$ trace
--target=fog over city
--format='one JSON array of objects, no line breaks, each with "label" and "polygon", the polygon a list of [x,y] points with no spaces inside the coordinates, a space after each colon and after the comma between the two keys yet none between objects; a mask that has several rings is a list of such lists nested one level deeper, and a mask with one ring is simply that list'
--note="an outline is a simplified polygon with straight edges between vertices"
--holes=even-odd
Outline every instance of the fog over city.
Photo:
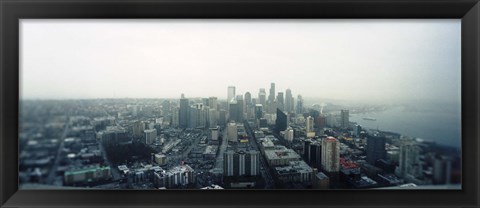
[{"label": "fog over city", "polygon": [[268,90],[271,82],[275,83],[279,92],[290,88],[295,96],[300,93],[304,98],[327,98],[343,100],[392,102],[419,100],[438,101],[451,100],[460,101],[460,44],[461,20],[253,20],[40,20],[22,19],[20,23],[20,49],[21,99],[138,98],[179,98],[182,92],[188,97],[203,97],[214,96],[224,100],[227,95],[227,86],[235,86],[238,94],[250,93],[256,98],[260,87]]}]

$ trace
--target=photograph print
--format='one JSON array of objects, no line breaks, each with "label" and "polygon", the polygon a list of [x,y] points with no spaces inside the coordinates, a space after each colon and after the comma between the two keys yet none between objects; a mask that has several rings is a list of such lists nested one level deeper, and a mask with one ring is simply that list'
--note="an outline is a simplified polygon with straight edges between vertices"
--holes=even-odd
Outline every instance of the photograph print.
[{"label": "photograph print", "polygon": [[174,19],[124,20],[102,19],[20,19],[19,167],[19,189],[95,189],[118,190],[208,189],[287,190],[384,189],[391,190],[426,189],[462,190],[461,138],[461,19],[362,19],[270,20]]}]

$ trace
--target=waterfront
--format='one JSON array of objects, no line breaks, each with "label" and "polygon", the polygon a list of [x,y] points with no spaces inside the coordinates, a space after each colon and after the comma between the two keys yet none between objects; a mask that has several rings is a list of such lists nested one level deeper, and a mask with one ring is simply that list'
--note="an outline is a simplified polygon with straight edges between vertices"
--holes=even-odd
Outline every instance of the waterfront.
[{"label": "waterfront", "polygon": [[[460,104],[456,105],[437,105],[434,107],[426,107],[416,106],[416,108],[405,105],[401,105],[390,107],[383,111],[378,111],[374,112],[351,114],[350,117],[350,121],[356,122],[363,127],[368,128],[394,132],[407,136],[420,138],[434,141],[440,144],[460,148],[461,144],[461,125]],[[363,118],[374,118],[377,120],[366,120]]]}]

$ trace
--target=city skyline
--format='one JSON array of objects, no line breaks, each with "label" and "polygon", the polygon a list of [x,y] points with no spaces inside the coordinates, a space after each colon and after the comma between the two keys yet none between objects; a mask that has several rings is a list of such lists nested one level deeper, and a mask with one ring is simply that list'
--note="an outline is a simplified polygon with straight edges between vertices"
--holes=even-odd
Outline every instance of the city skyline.
[{"label": "city skyline", "polygon": [[156,20],[146,21],[124,20],[21,20],[21,99],[80,99],[103,98],[179,98],[182,92],[188,97],[214,96],[225,100],[227,96],[227,86],[236,86],[236,95],[250,92],[253,99],[258,97],[259,88],[265,88],[268,92],[270,83],[276,83],[276,92],[284,92],[289,88],[295,98],[299,93],[305,98],[326,98],[347,100],[392,101],[415,99],[460,101],[460,20],[341,20],[316,21],[310,20],[290,20],[282,22],[270,20],[241,21],[219,20]]}]

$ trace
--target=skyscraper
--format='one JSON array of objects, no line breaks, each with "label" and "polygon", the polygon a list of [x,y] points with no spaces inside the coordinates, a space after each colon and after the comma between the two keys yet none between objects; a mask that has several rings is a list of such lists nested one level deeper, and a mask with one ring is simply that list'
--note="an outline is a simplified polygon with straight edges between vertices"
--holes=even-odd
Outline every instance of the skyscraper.
[{"label": "skyscraper", "polygon": [[231,102],[235,97],[236,96],[235,91],[235,86],[229,86],[228,89],[227,102]]},{"label": "skyscraper", "polygon": [[234,122],[230,122],[229,124],[228,122],[227,129],[227,133],[228,141],[235,142],[237,142],[238,136],[237,128],[237,124]]},{"label": "skyscraper", "polygon": [[277,108],[278,108],[283,111],[285,111],[284,96],[283,92],[278,92],[277,99],[276,98],[277,102]]},{"label": "skyscraper", "polygon": [[238,107],[237,101],[236,100],[232,100],[229,104],[228,107],[229,105],[229,120],[238,121],[239,121],[238,112],[239,112]]},{"label": "skyscraper", "polygon": [[297,98],[296,113],[298,114],[302,114],[304,110],[303,107],[303,101],[304,103],[302,96],[300,95],[298,95]]},{"label": "skyscraper", "polygon": [[190,107],[189,104],[189,100],[185,98],[184,94],[182,94],[180,101],[179,118],[179,126],[182,128],[187,128],[189,122],[188,121],[189,111]]},{"label": "skyscraper", "polygon": [[162,112],[163,116],[169,116],[171,113],[170,107],[171,109],[170,101],[166,100],[164,100],[162,104]]},{"label": "skyscraper", "polygon": [[244,96],[244,100],[246,107],[248,107],[252,105],[252,99],[251,94],[250,92],[246,92]]},{"label": "skyscraper", "polygon": [[211,109],[218,110],[218,104],[217,97],[209,97],[208,100],[208,105],[210,108]]},{"label": "skyscraper", "polygon": [[271,87],[270,88],[268,101],[270,102],[274,102],[275,100],[275,83],[271,83]]},{"label": "skyscraper", "polygon": [[236,151],[232,149],[228,149],[224,154],[224,176],[232,176],[236,177],[245,175],[250,176],[254,176],[259,174],[259,152],[254,150],[238,150]]},{"label": "skyscraper", "polygon": [[255,107],[255,118],[258,119],[262,118],[263,116],[263,105],[261,104],[256,104]]},{"label": "skyscraper", "polygon": [[346,129],[347,128],[349,127],[349,111],[347,110],[341,110],[341,127]]},{"label": "skyscraper", "polygon": [[340,168],[340,144],[338,140],[336,138],[332,137],[328,137],[322,140],[321,162],[322,166],[326,172],[339,172]]},{"label": "skyscraper", "polygon": [[313,132],[314,132],[314,118],[310,116],[308,116],[306,120],[306,133]]},{"label": "skyscraper", "polygon": [[367,138],[367,162],[372,165],[375,165],[375,162],[380,159],[386,159],[386,152],[385,148],[386,140],[385,136],[377,132],[372,135],[368,135]]},{"label": "skyscraper", "polygon": [[422,164],[420,160],[421,149],[415,141],[411,140],[403,140],[400,146],[399,157],[399,164],[395,171],[395,175],[402,177],[412,176],[415,177],[422,177]]},{"label": "skyscraper", "polygon": [[293,99],[292,94],[290,89],[288,89],[286,90],[285,99],[285,111],[289,112],[289,113],[293,112],[293,101],[292,103]]},{"label": "skyscraper", "polygon": [[236,121],[242,122],[244,119],[245,106],[244,102],[243,97],[242,95],[238,95],[236,96],[237,104],[237,119]]},{"label": "skyscraper", "polygon": [[146,129],[148,130],[144,130],[145,138],[145,142],[146,144],[150,144],[154,143],[155,140],[157,136],[157,130],[155,129]]},{"label": "skyscraper", "polygon": [[266,105],[266,93],[264,88],[260,88],[258,96],[258,100],[259,104],[263,104],[261,105],[265,107]]},{"label": "skyscraper", "polygon": [[284,131],[287,127],[288,123],[288,119],[286,114],[284,112],[277,108],[276,120],[275,125],[275,129],[277,132]]}]

